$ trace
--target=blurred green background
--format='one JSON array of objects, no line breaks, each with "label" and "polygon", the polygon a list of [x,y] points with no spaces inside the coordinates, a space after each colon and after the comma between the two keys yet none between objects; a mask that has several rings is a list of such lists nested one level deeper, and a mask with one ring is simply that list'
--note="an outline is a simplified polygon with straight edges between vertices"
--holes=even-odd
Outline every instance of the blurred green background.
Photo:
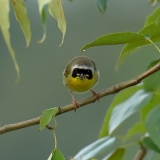
[{"label": "blurred green background", "polygon": [[[27,49],[23,34],[17,21],[16,21],[12,8],[10,13],[11,25],[10,31],[12,45],[16,53],[16,57],[21,71],[21,80],[19,84],[14,84],[16,77],[16,73],[12,60],[1,33],[0,34],[0,51],[1,55],[0,62],[0,119],[1,125],[23,121],[41,115],[44,109],[63,106],[71,103],[71,96],[67,89],[63,86],[61,74],[69,61],[76,56],[80,55],[80,50],[83,45],[90,42],[96,38],[102,35],[114,32],[130,31],[137,32],[143,27],[146,16],[152,12],[155,8],[148,3],[148,0],[133,0],[135,1],[117,0],[109,1],[107,11],[104,15],[100,13],[94,1],[90,0],[86,1],[85,0],[63,1],[63,6],[67,23],[67,30],[64,43],[60,48],[61,38],[62,34],[57,27],[57,22],[48,13],[47,28],[47,37],[44,43],[40,44],[36,43],[42,38],[43,30],[41,20],[39,15],[37,1],[28,0],[24,2],[27,7],[29,16],[31,23],[32,38],[30,46]],[[97,139],[106,111],[115,95],[111,95],[102,99],[98,102],[86,106],[80,109],[75,113],[74,111],[55,117],[58,123],[56,130],[59,150],[65,155],[66,159],[72,157],[81,149]],[[101,77],[99,84],[95,87],[94,91],[100,91],[112,85],[129,79],[144,71],[149,63],[159,57],[157,51],[151,46],[143,48],[138,51],[133,55],[129,56],[119,69],[119,72],[115,71],[115,65],[118,59],[121,50],[123,45],[117,46],[107,46],[92,48],[85,51],[85,55],[95,60],[100,71]],[[52,133],[46,129],[40,132],[38,131],[39,125],[34,126],[0,135],[0,159],[3,160],[43,160],[47,159],[53,148],[54,144]],[[82,95],[75,95],[76,100],[80,100],[86,98],[92,94],[90,92]]]}]

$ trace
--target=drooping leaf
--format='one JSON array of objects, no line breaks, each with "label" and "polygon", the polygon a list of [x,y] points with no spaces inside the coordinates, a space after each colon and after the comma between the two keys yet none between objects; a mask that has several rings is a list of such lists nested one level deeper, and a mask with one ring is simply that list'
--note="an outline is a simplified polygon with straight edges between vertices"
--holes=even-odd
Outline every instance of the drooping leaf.
[{"label": "drooping leaf", "polygon": [[[42,15],[43,9],[45,5],[51,2],[51,0],[38,0],[39,11],[40,15]],[[42,18],[42,20],[43,20],[43,19]]]},{"label": "drooping leaf", "polygon": [[98,158],[98,156],[105,154],[109,154],[110,152],[116,148],[115,144],[114,144],[116,140],[116,138],[114,137],[105,137],[103,138],[98,140],[84,148],[80,151],[79,152],[73,159],[89,159],[95,157],[93,158]]},{"label": "drooping leaf", "polygon": [[46,160],[65,160],[65,159],[62,153],[61,153],[56,147],[50,155],[48,159]]},{"label": "drooping leaf", "polygon": [[41,43],[45,40],[46,36],[46,23],[47,19],[45,5],[51,2],[51,0],[38,0],[39,11],[43,25],[43,30],[44,32],[42,38],[39,42],[40,43]]},{"label": "drooping leaf", "polygon": [[95,1],[100,12],[103,13],[105,12],[107,8],[107,4],[108,0],[95,0]]},{"label": "drooping leaf", "polygon": [[118,64],[121,64],[125,58],[129,55],[134,51],[138,49],[143,46],[151,45],[151,43],[147,40],[149,39],[154,43],[160,42],[160,24],[154,23],[151,24],[145,27],[140,31],[138,33],[144,36],[145,37],[146,37],[145,39],[141,41],[137,41],[130,43],[126,44],[122,50],[120,54],[120,58],[119,59]]},{"label": "drooping leaf", "polygon": [[159,149],[160,147],[160,135],[159,137],[160,133],[160,105],[159,105],[156,107],[147,115],[145,123],[148,134],[149,132],[150,137],[153,141],[158,147]]},{"label": "drooping leaf", "polygon": [[142,88],[142,85],[136,85],[138,86],[134,86],[126,89],[118,93],[118,94],[114,99],[109,108],[105,116],[105,118],[101,129],[100,132],[99,138],[105,137],[105,136],[109,135],[109,122],[111,117],[112,111],[117,105],[125,101],[126,100],[136,92]]},{"label": "drooping leaf", "polygon": [[118,105],[113,109],[109,124],[109,133],[112,134],[125,120],[138,111],[143,107],[150,101],[152,97],[152,93],[148,92],[145,92],[145,90],[139,90],[133,95],[125,101],[122,103]]},{"label": "drooping leaf", "polygon": [[27,43],[27,47],[29,45],[31,38],[30,22],[27,14],[27,10],[25,5],[23,1],[24,0],[12,0],[12,4],[13,4],[14,11],[16,18],[20,25],[25,37]]},{"label": "drooping leaf", "polygon": [[119,148],[106,160],[123,160],[125,153],[125,148]]},{"label": "drooping leaf", "polygon": [[157,21],[157,20],[160,16],[160,7],[156,8],[153,12],[153,13],[150,14],[146,19],[145,26],[150,25],[152,23],[158,22]]},{"label": "drooping leaf", "polygon": [[46,126],[56,114],[58,110],[58,108],[54,107],[56,108],[52,108],[44,110],[42,115],[40,119],[40,130],[44,129]]},{"label": "drooping leaf", "polygon": [[139,133],[143,133],[143,126],[141,125],[144,125],[140,122],[139,122],[135,124],[128,130],[128,131],[124,137],[124,141],[125,141],[134,135]]},{"label": "drooping leaf", "polygon": [[92,42],[83,46],[81,50],[82,51],[88,48],[97,46],[108,45],[112,45],[123,44],[140,41],[140,42],[145,40],[145,37],[137,33],[129,32],[120,32],[118,33],[114,33],[105,35],[100,37],[96,39]]},{"label": "drooping leaf", "polygon": [[[158,71],[154,73],[148,77],[144,79],[144,88],[148,91],[153,91],[157,90],[160,86],[160,71]],[[148,67],[147,70],[155,65],[159,62],[160,62],[160,59],[152,62],[151,63]]]},{"label": "drooping leaf", "polygon": [[51,0],[51,2],[49,4],[49,13],[57,20],[58,24],[58,26],[60,30],[62,33],[62,40],[60,46],[63,44],[65,34],[66,30],[66,22],[64,14],[61,0]]},{"label": "drooping leaf", "polygon": [[0,8],[1,6],[0,13],[0,28],[2,32],[4,38],[9,51],[13,60],[14,64],[17,74],[17,82],[20,78],[20,73],[18,63],[17,63],[15,54],[13,49],[11,45],[10,39],[9,26],[10,28],[9,13],[10,9],[9,4],[9,0],[0,0]]},{"label": "drooping leaf", "polygon": [[148,135],[147,137],[143,138],[142,143],[147,147],[152,150],[156,151],[156,152],[160,153],[160,150],[157,146]]}]

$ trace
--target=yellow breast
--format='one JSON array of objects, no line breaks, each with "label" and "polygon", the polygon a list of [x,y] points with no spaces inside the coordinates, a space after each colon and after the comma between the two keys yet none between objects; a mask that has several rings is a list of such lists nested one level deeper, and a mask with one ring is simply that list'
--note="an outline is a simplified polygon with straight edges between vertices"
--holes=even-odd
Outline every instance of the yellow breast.
[{"label": "yellow breast", "polygon": [[64,75],[63,79],[63,82],[66,87],[71,91],[79,93],[83,93],[89,91],[91,89],[97,84],[99,77],[98,73],[96,73],[93,77],[92,79],[86,79],[88,78],[82,79],[84,80],[78,78],[74,78],[70,75],[69,74],[66,78]]}]

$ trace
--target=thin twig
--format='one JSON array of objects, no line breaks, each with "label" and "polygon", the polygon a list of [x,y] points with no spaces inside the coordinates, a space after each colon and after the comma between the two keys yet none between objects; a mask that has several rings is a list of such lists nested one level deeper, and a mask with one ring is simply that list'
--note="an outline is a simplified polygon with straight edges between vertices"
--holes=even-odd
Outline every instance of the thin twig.
[{"label": "thin twig", "polygon": [[[148,70],[136,77],[127,81],[123,82],[120,83],[110,87],[104,90],[99,93],[99,98],[105,97],[105,96],[109,95],[114,94],[122,90],[131,86],[133,86],[139,83],[144,79],[150,75],[154,73],[159,70],[160,70],[160,62],[157,63],[157,64]],[[11,124],[7,124],[1,127],[0,128],[0,134],[4,134],[4,133],[23,128],[38,124],[40,123],[40,115],[39,117],[24,121],[17,123]],[[70,111],[75,109],[74,105],[72,104],[68,105],[62,107],[59,107],[59,109],[56,115],[56,116]],[[84,106],[88,104],[93,103],[97,100],[96,99],[95,97],[89,97],[89,98],[82,100],[78,102],[79,106],[80,107]]]},{"label": "thin twig", "polygon": [[137,153],[134,159],[135,160],[143,160],[143,159],[145,156],[147,152],[147,149],[141,144],[140,143],[140,148]]}]

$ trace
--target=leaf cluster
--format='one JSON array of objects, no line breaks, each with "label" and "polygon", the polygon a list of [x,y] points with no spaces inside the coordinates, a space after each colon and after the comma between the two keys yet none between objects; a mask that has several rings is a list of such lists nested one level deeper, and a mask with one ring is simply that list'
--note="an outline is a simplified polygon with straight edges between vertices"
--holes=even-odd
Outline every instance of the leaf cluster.
[{"label": "leaf cluster", "polygon": [[[38,0],[39,13],[42,20],[44,32],[42,39],[38,42],[42,43],[45,40],[46,36],[46,32],[47,14],[47,10],[46,6],[48,6],[48,8],[50,15],[56,19],[58,23],[58,27],[62,33],[62,41],[60,45],[63,43],[66,30],[66,22],[64,14],[61,0]],[[16,59],[15,53],[10,41],[10,31],[9,33],[10,23],[9,15],[10,9],[10,1],[8,0],[0,0],[0,28],[1,30],[5,41],[14,63],[16,71],[17,71],[17,82],[20,78],[20,70],[17,62]],[[24,34],[26,40],[27,46],[28,47],[30,43],[31,37],[30,21],[27,13],[27,9],[23,0],[11,0],[13,9],[14,9],[15,16],[20,25],[21,28]]]},{"label": "leaf cluster", "polygon": [[[108,110],[105,117],[104,122],[100,131],[99,139],[81,150],[78,154],[74,156],[73,160],[80,159],[90,159],[115,160],[113,159],[123,160],[127,151],[127,148],[135,145],[146,148],[153,151],[153,153],[160,153],[160,124],[159,126],[160,118],[160,70],[146,79],[138,85],[134,86],[122,91],[115,97]],[[160,49],[157,47],[156,43],[160,42],[160,8],[157,8],[147,19],[143,28],[138,32],[121,32],[104,35],[87,44],[82,47],[81,52],[91,47],[107,45],[114,45],[123,44],[125,45],[121,51],[117,65],[121,64],[126,57],[141,47],[149,45],[153,45],[160,53]],[[46,37],[46,10],[47,12],[46,6],[48,6],[49,13],[57,20],[58,26],[62,33],[62,41],[60,45],[63,43],[66,30],[66,23],[61,0],[38,0],[39,12],[43,23],[44,33],[40,42],[44,41]],[[0,0],[0,27],[6,43],[12,57],[17,73],[19,80],[20,74],[18,64],[16,60],[14,51],[11,45],[10,40],[9,28],[10,26],[9,15],[10,7],[9,0]],[[27,45],[28,46],[31,39],[30,22],[27,14],[27,10],[25,4],[22,0],[11,0],[16,18],[20,25],[25,37]],[[52,109],[45,110],[40,120],[40,131],[46,127],[52,130],[55,142],[55,146],[48,160],[62,160],[65,158],[57,148],[57,142],[54,130],[55,127],[48,127],[48,124],[56,114],[58,110],[57,108],[50,108]],[[107,0],[95,0],[96,3],[101,13],[104,13],[107,7]],[[160,61],[160,60],[155,60],[147,67],[149,68]],[[122,135],[117,131],[123,130]],[[154,3],[158,1],[152,0]],[[139,117],[135,120],[135,116]]]},{"label": "leaf cluster", "polygon": [[[131,87],[120,92],[114,99],[109,107],[107,112],[99,135],[99,139],[81,150],[77,155],[75,155],[74,159],[93,159],[91,158],[106,160],[116,160],[115,156],[119,160],[124,159],[127,152],[127,148],[134,146],[138,146],[141,148],[147,148],[147,150],[152,150],[153,154],[160,153],[160,124],[159,126],[160,118],[160,71],[159,71],[148,77],[142,82],[139,85]],[[159,22],[160,12],[160,8],[157,8],[146,20],[145,25],[143,29],[136,33],[132,32],[124,32],[114,33],[102,36],[96,39],[90,43],[83,46],[81,51],[85,50],[91,47],[106,45],[110,45],[125,44],[120,54],[118,64],[120,64],[125,58],[136,50],[143,46],[152,45],[160,52],[159,48],[157,47],[155,43],[160,42],[160,29]],[[151,62],[147,69],[159,62],[160,60],[155,61]],[[158,159],[160,159],[160,154],[158,154]],[[130,159],[134,159],[134,157],[130,157]],[[122,131],[122,133],[119,132]]]}]

